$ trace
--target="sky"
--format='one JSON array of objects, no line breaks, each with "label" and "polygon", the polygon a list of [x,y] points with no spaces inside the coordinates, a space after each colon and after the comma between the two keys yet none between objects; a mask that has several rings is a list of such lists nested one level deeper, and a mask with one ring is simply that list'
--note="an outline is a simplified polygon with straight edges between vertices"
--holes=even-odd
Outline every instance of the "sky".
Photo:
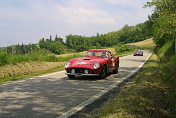
[{"label": "sky", "polygon": [[113,31],[116,31],[123,27],[126,24],[130,25],[135,25],[143,22],[147,20],[149,14],[150,16],[153,11],[149,8],[142,8],[149,0],[0,0],[0,47],[18,44],[22,44],[37,43],[42,38],[49,38],[50,34],[54,38],[57,33],[57,36],[65,39],[65,36],[71,34],[75,35],[92,36],[98,34],[96,33],[103,34]]}]

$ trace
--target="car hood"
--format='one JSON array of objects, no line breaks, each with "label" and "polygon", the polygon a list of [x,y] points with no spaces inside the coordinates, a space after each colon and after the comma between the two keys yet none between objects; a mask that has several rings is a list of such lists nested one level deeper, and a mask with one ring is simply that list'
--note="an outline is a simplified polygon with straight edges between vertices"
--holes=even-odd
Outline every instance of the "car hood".
[{"label": "car hood", "polygon": [[70,60],[71,65],[70,66],[72,67],[77,66],[75,67],[80,66],[78,67],[85,66],[83,67],[93,65],[97,62],[102,63],[100,62],[104,60],[104,57],[98,57],[92,56],[90,57],[85,57],[77,58]]}]

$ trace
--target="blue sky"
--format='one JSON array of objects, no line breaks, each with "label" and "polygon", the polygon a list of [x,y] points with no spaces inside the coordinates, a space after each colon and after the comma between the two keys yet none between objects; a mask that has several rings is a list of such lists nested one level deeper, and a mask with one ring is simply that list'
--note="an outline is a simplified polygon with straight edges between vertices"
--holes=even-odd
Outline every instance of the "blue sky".
[{"label": "blue sky", "polygon": [[152,10],[148,8],[141,8],[150,0],[0,0],[0,47],[5,46],[24,43],[25,44],[33,43],[37,43],[42,37],[47,38],[51,35],[53,36],[57,35],[62,38],[69,34],[91,36],[96,35],[96,33],[102,34],[113,31],[116,31],[121,28],[126,24],[131,25],[135,25],[144,22],[150,14],[151,14]]}]

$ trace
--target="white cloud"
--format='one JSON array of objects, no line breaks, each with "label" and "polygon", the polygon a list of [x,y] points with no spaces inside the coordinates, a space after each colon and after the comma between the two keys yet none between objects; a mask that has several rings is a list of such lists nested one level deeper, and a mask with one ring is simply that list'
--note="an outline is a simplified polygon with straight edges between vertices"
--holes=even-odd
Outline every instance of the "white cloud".
[{"label": "white cloud", "polygon": [[103,23],[107,24],[111,23],[111,24],[116,22],[115,19],[106,12],[101,10],[93,9],[86,9],[82,7],[76,8],[70,8],[59,6],[57,8],[60,13],[64,16],[66,21],[69,23],[73,24],[88,23]]},{"label": "white cloud", "polygon": [[133,8],[138,7],[143,7],[140,5],[143,5],[143,1],[141,0],[104,0],[107,2],[112,4],[116,4],[124,7],[135,7]]}]

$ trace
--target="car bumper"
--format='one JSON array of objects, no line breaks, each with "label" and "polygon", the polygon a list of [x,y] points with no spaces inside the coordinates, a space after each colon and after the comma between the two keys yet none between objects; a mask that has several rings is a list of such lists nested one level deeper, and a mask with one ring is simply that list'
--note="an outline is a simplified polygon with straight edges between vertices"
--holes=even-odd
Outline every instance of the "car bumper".
[{"label": "car bumper", "polygon": [[142,54],[134,54],[134,56],[140,56],[144,54]]},{"label": "car bumper", "polygon": [[99,76],[99,74],[90,74],[78,73],[67,73],[65,74],[69,75],[82,76]]}]

